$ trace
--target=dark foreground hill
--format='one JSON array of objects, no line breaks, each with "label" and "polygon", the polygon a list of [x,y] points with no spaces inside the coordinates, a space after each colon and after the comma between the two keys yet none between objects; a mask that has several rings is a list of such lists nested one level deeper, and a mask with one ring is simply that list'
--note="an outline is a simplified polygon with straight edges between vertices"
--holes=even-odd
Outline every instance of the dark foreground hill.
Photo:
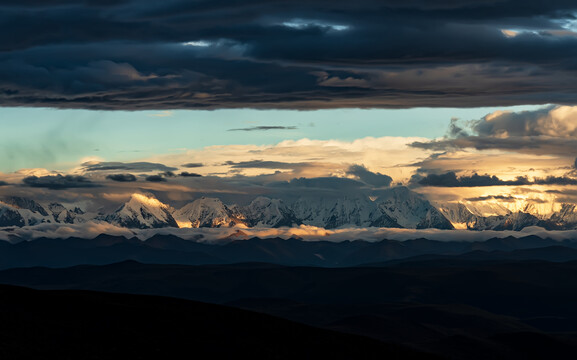
[{"label": "dark foreground hill", "polygon": [[398,346],[386,344],[372,339],[320,329],[257,313],[223,306],[169,298],[138,295],[113,294],[84,291],[41,291],[0,285],[0,359],[166,359],[197,358],[230,359],[234,358],[265,359],[428,359],[435,357]]},{"label": "dark foreground hill", "polygon": [[33,268],[0,271],[0,283],[24,285],[44,289],[81,289],[171,296],[222,304],[261,312],[318,327],[366,336],[382,341],[400,344],[454,359],[576,359],[577,353],[577,262],[558,263],[529,261],[509,262],[469,262],[462,260],[450,262],[430,260],[422,262],[402,263],[397,266],[345,268],[295,267],[265,264],[208,265],[204,266],[155,265],[127,262],[104,266],[81,266],[63,269]]}]

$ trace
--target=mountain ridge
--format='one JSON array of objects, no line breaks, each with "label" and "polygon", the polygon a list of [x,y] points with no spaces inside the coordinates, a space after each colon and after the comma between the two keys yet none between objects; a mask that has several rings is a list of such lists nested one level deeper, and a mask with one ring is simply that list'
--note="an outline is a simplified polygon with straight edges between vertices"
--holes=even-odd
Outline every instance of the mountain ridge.
[{"label": "mountain ridge", "polygon": [[227,228],[231,227],[248,228],[273,228],[305,225],[328,229],[352,227],[366,227],[423,229],[432,228],[445,230],[460,229],[473,230],[518,231],[531,226],[541,227],[547,230],[568,230],[577,229],[577,206],[573,204],[558,204],[556,211],[545,214],[526,203],[519,211],[512,211],[497,203],[477,204],[458,202],[431,202],[422,195],[400,185],[381,191],[379,196],[327,197],[306,196],[289,201],[259,196],[246,205],[226,204],[216,197],[201,197],[179,208],[163,203],[151,194],[134,193],[128,201],[111,213],[96,214],[85,211],[77,204],[64,205],[56,202],[41,204],[34,200],[20,197],[8,197],[0,199],[0,227],[23,227],[49,223],[58,224],[76,224],[92,221],[102,221],[130,229],[179,228]]}]

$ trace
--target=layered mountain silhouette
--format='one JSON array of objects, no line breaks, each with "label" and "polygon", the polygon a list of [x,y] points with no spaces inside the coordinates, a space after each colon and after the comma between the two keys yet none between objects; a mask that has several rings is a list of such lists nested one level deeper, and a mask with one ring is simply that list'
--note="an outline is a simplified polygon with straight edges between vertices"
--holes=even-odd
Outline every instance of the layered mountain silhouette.
[{"label": "layered mountain silhouette", "polygon": [[92,239],[75,238],[61,239],[39,238],[32,241],[23,241],[16,243],[0,242],[0,268],[28,267],[35,266],[62,267],[84,264],[107,264],[128,260],[160,264],[225,264],[249,262],[262,262],[296,266],[342,267],[355,266],[377,266],[417,260],[435,260],[448,262],[522,260],[543,260],[557,262],[577,260],[577,241],[544,239],[535,236],[496,238],[481,242],[441,241],[418,239],[404,241],[386,240],[371,242],[362,240],[338,242],[320,241],[303,241],[297,238],[248,238],[243,240],[225,239],[216,243],[204,243],[201,238],[194,240],[185,240],[173,235],[156,235],[146,240],[102,234]]},{"label": "layered mountain silhouette", "polygon": [[[110,352],[131,351],[135,358],[142,350],[171,352],[171,347],[180,349],[183,342],[197,354],[205,354],[221,339],[226,341],[227,349],[212,349],[215,357],[219,351],[253,354],[257,358],[284,358],[283,354],[301,358],[374,358],[417,358],[431,356],[406,349],[432,353],[446,359],[574,359],[577,352],[577,311],[574,305],[577,294],[577,284],[572,280],[577,274],[577,262],[556,263],[535,261],[476,262],[452,263],[429,261],[416,261],[390,266],[340,268],[292,267],[260,263],[194,266],[170,265],[149,265],[131,261],[103,266],[81,266],[61,269],[31,268],[0,271],[0,283],[63,291],[38,291],[0,286],[0,307],[3,319],[0,329],[3,341],[2,351],[31,353],[49,351],[65,355],[69,352],[92,351],[91,355],[111,356]],[[212,303],[220,306],[147,296],[158,295]],[[381,343],[362,338],[326,332],[318,328],[369,337]],[[137,294],[141,296],[87,292],[86,290]],[[117,344],[100,348],[97,343]],[[262,315],[272,315],[289,321]]]},{"label": "layered mountain silhouette", "polygon": [[241,354],[252,359],[312,359],[328,357],[332,359],[349,359],[359,357],[365,359],[439,359],[440,357],[414,350],[404,346],[386,343],[370,338],[323,329],[259,313],[226,306],[165,297],[120,294],[86,291],[42,291],[3,285],[0,288],[0,314],[2,318],[0,325],[0,353],[3,359],[36,359],[49,357],[64,359],[174,359],[186,356],[205,358],[236,358]]}]

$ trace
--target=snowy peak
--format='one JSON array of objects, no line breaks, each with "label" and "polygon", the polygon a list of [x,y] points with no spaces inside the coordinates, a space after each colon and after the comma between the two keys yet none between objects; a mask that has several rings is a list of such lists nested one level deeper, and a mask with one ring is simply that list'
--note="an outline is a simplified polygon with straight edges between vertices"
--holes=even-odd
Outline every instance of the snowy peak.
[{"label": "snowy peak", "polygon": [[[555,229],[566,228],[570,223],[569,219],[570,215],[566,217],[560,213],[555,214],[550,218],[545,217],[539,212],[532,213],[531,210],[536,210],[531,206],[522,206],[523,210],[513,212],[498,204],[492,203],[479,204],[475,206],[469,203],[464,203],[454,202],[452,203],[437,204],[439,209],[452,223],[457,229],[482,230],[510,230],[517,231],[530,226],[538,226],[550,229]],[[570,209],[566,208],[570,214]]]},{"label": "snowy peak", "polygon": [[18,209],[25,209],[30,211],[34,213],[37,213],[42,216],[47,216],[49,215],[45,208],[35,201],[30,199],[20,197],[10,196],[2,199],[1,201],[6,204]]},{"label": "snowy peak", "polygon": [[26,225],[26,221],[19,211],[13,207],[0,202],[0,227],[11,227],[15,226],[18,227],[22,227]]},{"label": "snowy peak", "polygon": [[31,226],[42,223],[75,223],[85,221],[81,216],[85,214],[81,209],[77,207],[73,210],[68,209],[64,205],[57,203],[51,203],[45,206],[33,200],[20,197],[11,196],[0,199],[0,205],[3,209],[0,218],[0,226]]},{"label": "snowy peak", "polygon": [[19,197],[4,197],[0,202],[0,227],[15,226],[29,226],[49,222],[54,222],[54,220],[40,204],[32,200]]},{"label": "snowy peak", "polygon": [[504,219],[499,225],[493,228],[493,230],[510,230],[517,231],[521,230],[526,227],[531,226],[536,226],[540,225],[540,219],[533,215],[519,211],[519,212],[511,214]]},{"label": "snowy peak", "polygon": [[450,221],[426,199],[421,195],[410,190],[403,186],[399,186],[390,189],[381,194],[376,201],[380,210],[394,220],[401,226],[405,228],[419,229],[426,228],[450,229],[454,228]]},{"label": "snowy peak", "polygon": [[121,226],[131,228],[138,228],[142,229],[149,228],[178,227],[176,220],[172,217],[169,206],[164,204],[151,195],[145,195],[136,193],[132,195],[130,200],[112,214],[105,217],[105,221]]},{"label": "snowy peak", "polygon": [[235,225],[243,223],[243,216],[234,208],[230,208],[223,204],[221,200],[217,198],[209,198],[203,197],[186,205],[172,214],[180,227],[190,227],[194,228],[205,227],[231,227]]},{"label": "snowy peak", "polygon": [[330,229],[353,226],[364,227],[399,227],[417,229],[426,228],[484,230],[520,230],[529,226],[537,226],[552,230],[577,229],[577,205],[552,202],[544,203],[521,201],[514,204],[495,201],[468,201],[431,204],[425,197],[405,187],[392,187],[371,196],[335,197],[306,196],[289,202],[260,196],[247,205],[225,204],[219,199],[206,197],[197,199],[178,210],[174,210],[151,195],[133,194],[129,201],[112,213],[97,216],[93,213],[86,213],[74,204],[63,204],[57,203],[41,204],[33,200],[19,197],[0,198],[0,227],[15,227],[32,226],[43,223],[76,223],[93,220],[102,220],[127,228],[198,227],[271,227],[292,226],[304,224]]},{"label": "snowy peak", "polygon": [[375,203],[367,197],[356,197],[352,198],[322,198],[318,199],[310,198],[302,198],[298,200],[293,204],[293,208],[296,215],[304,224],[328,228],[328,229],[349,226],[400,227],[395,220],[380,211]]},{"label": "snowy peak", "polygon": [[68,209],[61,204],[57,203],[50,203],[48,206],[48,210],[52,215],[55,221],[59,223],[65,223],[72,224],[82,220],[79,216],[84,212],[77,207],[73,210]]},{"label": "snowy peak", "polygon": [[256,197],[249,205],[242,209],[239,210],[244,213],[248,226],[272,227],[276,227],[298,225],[302,223],[297,218],[292,210],[280,199],[272,199],[265,197]]},{"label": "snowy peak", "polygon": [[470,211],[464,204],[457,202],[451,202],[453,203],[436,204],[438,209],[452,224],[456,229],[468,229],[470,224],[476,222],[477,216]]},{"label": "snowy peak", "polygon": [[557,212],[553,214],[551,218],[556,221],[563,222],[573,223],[577,223],[577,206],[574,204],[569,204],[565,203],[561,205],[561,209]]}]

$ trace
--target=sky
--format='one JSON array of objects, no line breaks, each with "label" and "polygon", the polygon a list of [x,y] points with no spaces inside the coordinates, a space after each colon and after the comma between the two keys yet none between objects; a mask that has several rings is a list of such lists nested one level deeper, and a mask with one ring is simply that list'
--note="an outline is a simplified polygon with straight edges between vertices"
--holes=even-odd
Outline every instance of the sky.
[{"label": "sky", "polygon": [[500,202],[515,210],[530,203],[546,212],[557,210],[562,202],[577,203],[577,88],[574,83],[577,66],[577,3],[567,0],[453,0],[265,1],[201,0],[139,1],[5,0],[0,6],[0,195],[21,195],[45,201],[80,202],[96,207],[116,207],[134,192],[148,192],[178,207],[200,196],[217,196],[228,202],[245,202],[259,195],[289,199],[310,189],[339,196],[378,191],[391,186],[407,186],[435,202]]}]

